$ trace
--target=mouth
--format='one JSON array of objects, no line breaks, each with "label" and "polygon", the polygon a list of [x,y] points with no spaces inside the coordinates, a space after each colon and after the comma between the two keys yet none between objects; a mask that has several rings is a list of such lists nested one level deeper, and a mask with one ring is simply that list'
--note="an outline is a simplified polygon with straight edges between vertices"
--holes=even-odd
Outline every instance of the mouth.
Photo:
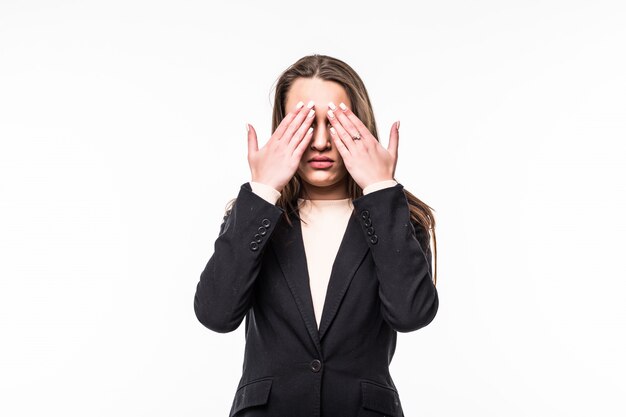
[{"label": "mouth", "polygon": [[311,167],[317,169],[321,169],[328,168],[332,166],[334,162],[332,159],[324,157],[320,158],[314,158],[309,160],[308,162]]}]

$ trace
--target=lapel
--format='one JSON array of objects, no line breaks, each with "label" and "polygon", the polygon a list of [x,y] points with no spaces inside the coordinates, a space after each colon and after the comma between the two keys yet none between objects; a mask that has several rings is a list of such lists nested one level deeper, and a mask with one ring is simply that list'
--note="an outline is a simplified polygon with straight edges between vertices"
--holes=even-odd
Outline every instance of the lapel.
[{"label": "lapel", "polygon": [[308,268],[300,221],[295,214],[290,215],[294,226],[290,227],[284,219],[276,227],[271,239],[273,249],[306,327],[321,356],[321,342],[338,310],[340,304],[351,280],[369,248],[354,210],[350,217],[335,259],[332,268],[324,303],[319,330],[316,323],[309,280]]}]

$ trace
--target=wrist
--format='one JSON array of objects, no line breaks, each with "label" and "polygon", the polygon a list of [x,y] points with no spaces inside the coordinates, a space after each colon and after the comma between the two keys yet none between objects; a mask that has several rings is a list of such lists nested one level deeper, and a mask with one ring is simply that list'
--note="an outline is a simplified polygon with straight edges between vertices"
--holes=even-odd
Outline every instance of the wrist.
[{"label": "wrist", "polygon": [[251,178],[251,182],[259,183],[262,184],[273,187],[273,188],[278,189],[278,187],[276,183],[270,180],[268,180],[261,178],[252,176]]},{"label": "wrist", "polygon": [[397,181],[393,179],[385,179],[381,180],[378,180],[370,183],[362,189],[364,195],[378,190],[395,186],[397,183]]},{"label": "wrist", "polygon": [[280,186],[270,181],[266,181],[252,178],[250,182],[251,183],[259,184],[259,185],[264,187],[267,188],[271,188],[275,191],[279,193],[281,192],[283,187]]},{"label": "wrist", "polygon": [[254,181],[250,181],[250,186],[253,192],[272,204],[276,204],[281,195],[281,192],[271,186],[261,182]]}]

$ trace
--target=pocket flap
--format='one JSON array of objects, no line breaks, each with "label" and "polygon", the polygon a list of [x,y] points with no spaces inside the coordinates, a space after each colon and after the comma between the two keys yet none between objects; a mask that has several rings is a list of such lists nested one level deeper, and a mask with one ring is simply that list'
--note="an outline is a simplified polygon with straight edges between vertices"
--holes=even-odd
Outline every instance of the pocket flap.
[{"label": "pocket flap", "polygon": [[267,404],[272,383],[272,378],[267,379],[259,380],[248,383],[237,390],[229,416],[231,417],[239,411],[245,408],[258,405]]},{"label": "pocket flap", "polygon": [[397,417],[400,407],[399,396],[397,392],[391,388],[371,382],[365,381],[361,381],[362,399],[362,404],[363,408],[373,410],[389,416]]}]

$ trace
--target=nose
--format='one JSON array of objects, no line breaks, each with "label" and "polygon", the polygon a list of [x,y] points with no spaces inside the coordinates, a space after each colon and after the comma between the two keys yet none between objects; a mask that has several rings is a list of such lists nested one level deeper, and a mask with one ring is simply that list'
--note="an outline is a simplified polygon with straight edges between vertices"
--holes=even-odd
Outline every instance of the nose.
[{"label": "nose", "polygon": [[310,148],[315,150],[320,151],[330,148],[331,142],[330,133],[325,124],[321,123],[314,127],[311,140]]}]

